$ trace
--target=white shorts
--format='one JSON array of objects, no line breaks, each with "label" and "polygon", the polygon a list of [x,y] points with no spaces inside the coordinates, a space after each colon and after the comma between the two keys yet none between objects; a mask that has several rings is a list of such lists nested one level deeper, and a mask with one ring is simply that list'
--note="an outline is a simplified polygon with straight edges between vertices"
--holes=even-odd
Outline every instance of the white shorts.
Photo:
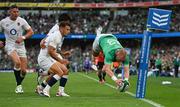
[{"label": "white shorts", "polygon": [[19,57],[27,57],[26,54],[26,50],[24,45],[10,44],[6,44],[5,46],[5,50],[9,56],[13,51],[16,51]]},{"label": "white shorts", "polygon": [[52,58],[53,57],[47,56],[38,56],[38,62],[39,66],[43,69],[43,73],[48,73],[49,70],[53,64],[57,62],[57,61]]}]

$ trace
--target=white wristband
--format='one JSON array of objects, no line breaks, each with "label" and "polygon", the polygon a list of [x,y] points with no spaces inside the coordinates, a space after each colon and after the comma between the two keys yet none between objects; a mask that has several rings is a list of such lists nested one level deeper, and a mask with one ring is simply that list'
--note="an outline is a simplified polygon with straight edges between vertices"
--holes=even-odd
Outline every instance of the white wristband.
[{"label": "white wristband", "polygon": [[114,75],[110,78],[114,81],[118,80],[116,76]]},{"label": "white wristband", "polygon": [[25,40],[27,38],[24,36],[22,36],[23,40]]},{"label": "white wristband", "polygon": [[128,81],[128,78],[123,79],[127,81]]}]

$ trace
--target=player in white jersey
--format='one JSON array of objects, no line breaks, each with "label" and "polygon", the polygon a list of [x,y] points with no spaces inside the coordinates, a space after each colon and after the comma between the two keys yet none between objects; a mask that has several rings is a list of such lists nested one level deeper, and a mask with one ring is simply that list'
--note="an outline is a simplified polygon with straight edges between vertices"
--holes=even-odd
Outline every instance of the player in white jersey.
[{"label": "player in white jersey", "polygon": [[[16,89],[15,90],[16,93],[23,93],[23,90],[21,84],[25,76],[27,67],[27,62],[26,51],[24,43],[24,40],[31,37],[33,33],[33,31],[29,24],[26,21],[26,20],[20,17],[19,16],[19,10],[17,6],[13,5],[12,5],[9,10],[9,12],[10,16],[5,18],[0,21],[0,32],[3,32],[5,36],[6,40],[5,50],[12,60],[14,64],[14,74],[16,79],[17,85]],[[23,34],[24,32],[25,30],[25,34]]]},{"label": "player in white jersey", "polygon": [[[69,95],[65,93],[64,89],[68,79],[68,75],[63,75],[60,80],[58,92],[57,92],[56,96],[69,96]],[[43,81],[44,78],[47,77],[47,73],[45,74],[41,72],[44,70],[40,69],[40,72],[37,81],[38,79],[38,85],[36,89],[37,94],[38,93],[42,92],[40,91],[45,87],[47,83],[46,80]],[[64,58],[60,55],[62,54],[64,56],[68,56],[72,53],[69,51],[62,52],[61,49],[61,47],[63,43],[64,37],[62,37],[61,41],[60,39],[60,44],[58,46],[57,52],[61,54],[58,55],[59,58],[63,59]],[[59,22],[61,23],[63,21],[70,22],[71,19],[69,15],[65,14],[61,14],[59,17]],[[52,35],[50,34],[56,31],[59,31],[59,24],[55,24],[50,30],[47,35]],[[41,48],[45,48],[46,47],[45,44],[45,37],[41,42],[40,44]],[[50,74],[49,76],[51,76]]]},{"label": "player in white jersey", "polygon": [[41,48],[38,58],[38,64],[41,65],[39,66],[45,70],[42,72],[47,72],[53,75],[47,83],[46,87],[43,90],[43,94],[48,97],[50,97],[49,92],[50,88],[64,75],[66,75],[68,74],[68,70],[66,66],[65,65],[69,63],[69,61],[65,59],[62,59],[58,57],[59,54],[57,52],[58,47],[62,44],[61,41],[63,37],[70,33],[70,24],[67,22],[61,22],[59,25],[59,30],[57,31],[55,31],[49,34],[47,38],[45,40],[45,48]]}]

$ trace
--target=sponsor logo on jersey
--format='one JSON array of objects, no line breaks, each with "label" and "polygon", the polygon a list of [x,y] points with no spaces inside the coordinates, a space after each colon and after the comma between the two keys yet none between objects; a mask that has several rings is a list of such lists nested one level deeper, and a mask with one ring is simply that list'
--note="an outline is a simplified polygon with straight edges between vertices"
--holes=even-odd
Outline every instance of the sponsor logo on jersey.
[{"label": "sponsor logo on jersey", "polygon": [[16,29],[11,29],[10,32],[11,35],[16,35],[17,33]]}]

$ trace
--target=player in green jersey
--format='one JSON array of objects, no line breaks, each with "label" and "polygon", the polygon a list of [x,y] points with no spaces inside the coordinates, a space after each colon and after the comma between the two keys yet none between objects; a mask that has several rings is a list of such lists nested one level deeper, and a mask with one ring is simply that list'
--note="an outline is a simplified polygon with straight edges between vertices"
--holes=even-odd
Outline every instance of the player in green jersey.
[{"label": "player in green jersey", "polygon": [[[118,86],[122,86],[122,85],[124,86],[119,88],[123,88],[119,90],[124,92],[129,85],[128,78],[129,80],[129,58],[126,51],[122,46],[114,35],[110,34],[103,34],[97,33],[97,35],[93,43],[93,56],[98,56],[100,51],[103,51],[105,59],[104,60],[104,65],[102,71],[105,71]],[[119,79],[116,77],[111,69],[111,64],[116,61],[123,63],[124,67],[124,79]]]}]

